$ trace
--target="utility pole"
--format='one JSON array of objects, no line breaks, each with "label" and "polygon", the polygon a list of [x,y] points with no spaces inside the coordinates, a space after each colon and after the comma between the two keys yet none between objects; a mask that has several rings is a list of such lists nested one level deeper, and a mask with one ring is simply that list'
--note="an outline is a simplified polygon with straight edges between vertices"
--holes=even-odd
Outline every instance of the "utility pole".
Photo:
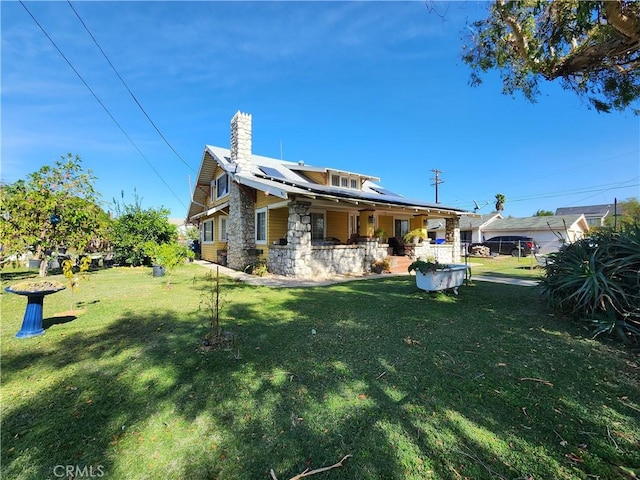
[{"label": "utility pole", "polygon": [[433,169],[430,171],[434,172],[435,176],[431,179],[435,181],[430,185],[435,186],[435,202],[436,204],[440,203],[439,200],[439,187],[438,189],[439,184],[444,183],[444,179],[443,181],[439,176],[443,172],[437,169]]}]

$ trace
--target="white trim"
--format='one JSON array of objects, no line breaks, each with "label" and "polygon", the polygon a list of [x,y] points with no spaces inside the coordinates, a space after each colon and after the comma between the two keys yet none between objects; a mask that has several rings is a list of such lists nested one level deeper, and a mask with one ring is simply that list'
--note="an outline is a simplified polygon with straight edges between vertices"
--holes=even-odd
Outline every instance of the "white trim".
[{"label": "white trim", "polygon": [[288,206],[290,202],[288,201],[282,201],[284,202],[280,202],[272,204],[267,205],[267,207],[269,210],[282,208],[284,207],[288,207]]},{"label": "white trim", "polygon": [[[265,207],[255,210],[255,243],[259,245],[263,245],[267,244],[268,234],[268,209]],[[258,214],[264,214],[264,240],[258,240]]]},{"label": "white trim", "polygon": [[254,180],[244,177],[236,176],[235,179],[238,183],[244,185],[263,191],[280,198],[287,199],[288,195],[286,191],[279,188],[272,187],[262,182]]},{"label": "white trim", "polygon": [[203,217],[209,216],[229,206],[229,202],[224,202],[224,203],[216,206],[205,211],[192,216],[190,219],[192,221],[200,218]]},{"label": "white trim", "polygon": [[[202,238],[202,243],[205,244],[211,244],[215,243],[215,221],[214,219],[210,219],[203,222],[202,223],[202,230],[201,234]],[[206,223],[207,224],[211,224],[211,240],[205,240]]]}]

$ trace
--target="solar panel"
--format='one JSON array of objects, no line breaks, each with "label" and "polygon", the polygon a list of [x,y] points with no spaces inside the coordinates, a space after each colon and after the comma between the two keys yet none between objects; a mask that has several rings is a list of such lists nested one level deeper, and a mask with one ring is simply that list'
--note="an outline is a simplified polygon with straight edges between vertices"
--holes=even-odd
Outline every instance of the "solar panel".
[{"label": "solar panel", "polygon": [[372,186],[371,188],[378,193],[385,195],[395,196],[399,196],[399,195],[393,192],[382,187],[376,186]]},{"label": "solar panel", "polygon": [[260,170],[267,176],[273,178],[282,179],[286,179],[286,177],[279,171],[273,168],[264,166],[259,166]]}]

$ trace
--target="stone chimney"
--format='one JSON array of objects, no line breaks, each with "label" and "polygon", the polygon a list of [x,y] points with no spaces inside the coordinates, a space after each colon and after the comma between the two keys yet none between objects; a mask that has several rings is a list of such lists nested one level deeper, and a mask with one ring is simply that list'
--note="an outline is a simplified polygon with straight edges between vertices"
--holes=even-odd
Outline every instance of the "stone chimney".
[{"label": "stone chimney", "polygon": [[[242,188],[235,179],[229,186],[229,215],[227,225],[228,240],[227,247],[227,264],[230,268],[241,271],[250,263],[256,260],[257,253],[255,239],[255,193],[249,187]],[[251,161],[251,115],[238,111],[231,120],[230,160],[236,164],[238,172],[250,170]]]},{"label": "stone chimney", "polygon": [[251,138],[252,132],[252,115],[237,111],[231,121],[230,157],[231,162],[238,164],[239,170],[250,168],[252,152],[252,142]]}]

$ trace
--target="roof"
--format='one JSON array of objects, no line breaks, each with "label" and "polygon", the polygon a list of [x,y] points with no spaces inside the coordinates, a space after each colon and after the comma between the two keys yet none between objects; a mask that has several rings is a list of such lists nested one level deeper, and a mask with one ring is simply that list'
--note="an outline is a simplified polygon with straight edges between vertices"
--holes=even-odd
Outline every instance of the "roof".
[{"label": "roof", "polygon": [[[502,218],[501,213],[492,213],[488,214],[471,216],[465,216],[464,220],[461,220],[459,226],[461,230],[474,230],[480,228],[484,228],[485,225],[493,221],[497,218]],[[427,225],[427,230],[438,230],[444,228],[444,224],[443,219],[433,218],[429,218]]]},{"label": "roof", "polygon": [[[230,149],[206,145],[188,213],[187,219],[204,212],[209,186],[218,165],[229,174],[233,181],[268,193],[284,199],[300,196],[312,199],[322,199],[337,202],[348,202],[363,208],[381,206],[411,208],[417,213],[436,213],[444,215],[474,215],[464,210],[407,198],[384,188],[377,183],[379,179],[373,176],[324,167],[315,167],[296,162],[291,162],[252,154],[248,168],[239,166],[230,160]],[[358,177],[363,180],[361,190],[317,184],[302,174],[302,171],[326,173],[335,173]]]},{"label": "roof", "polygon": [[594,216],[605,217],[614,207],[610,204],[604,204],[600,205],[593,205],[573,207],[563,207],[557,208],[555,214],[558,215],[564,215],[583,214],[586,216]]},{"label": "roof", "polygon": [[584,232],[589,229],[586,219],[583,214],[576,214],[572,215],[537,216],[521,218],[504,218],[495,220],[484,227],[484,231],[501,231],[516,230],[520,231],[524,230],[529,231],[560,230],[581,228]]}]

